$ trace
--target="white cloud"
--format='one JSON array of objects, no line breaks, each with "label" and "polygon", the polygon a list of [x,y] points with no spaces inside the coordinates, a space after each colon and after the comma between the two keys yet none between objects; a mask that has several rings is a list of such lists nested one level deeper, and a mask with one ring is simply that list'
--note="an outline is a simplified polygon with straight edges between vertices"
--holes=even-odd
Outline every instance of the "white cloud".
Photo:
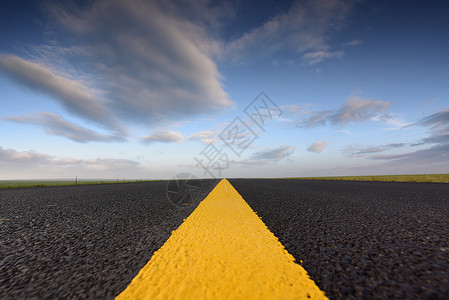
[{"label": "white cloud", "polygon": [[297,127],[310,128],[325,125],[329,123],[335,125],[345,125],[351,122],[376,121],[387,122],[393,118],[388,112],[390,108],[391,102],[380,100],[374,100],[370,98],[364,99],[354,95],[351,96],[342,103],[339,109],[314,112],[304,118],[299,119],[297,122]]},{"label": "white cloud", "polygon": [[20,116],[14,116],[4,117],[4,119],[10,121],[18,123],[31,124],[42,126],[48,134],[62,136],[76,142],[85,143],[92,141],[110,142],[115,141],[124,141],[123,137],[115,135],[107,135],[95,132],[95,131],[79,126],[64,119],[59,115],[49,112],[43,112],[35,114]]},{"label": "white cloud", "polygon": [[139,163],[135,161],[124,159],[119,159],[99,158],[94,159],[78,161],[78,164],[83,168],[87,170],[100,171],[107,171],[124,169],[135,168],[139,167]]},{"label": "white cloud", "polygon": [[347,47],[352,47],[357,46],[361,44],[362,44],[362,40],[353,40],[342,44],[342,47],[346,48]]},{"label": "white cloud", "polygon": [[274,163],[279,161],[291,155],[294,151],[294,147],[290,145],[283,145],[277,148],[270,149],[253,153],[249,159],[234,162],[242,165],[251,166],[256,166],[270,163]]},{"label": "white cloud", "polygon": [[42,64],[26,60],[15,55],[10,55],[0,54],[0,70],[2,70],[11,77],[21,83],[31,88],[50,95],[56,100],[60,102],[67,111],[82,117],[88,120],[115,130],[119,130],[119,126],[107,107],[94,92],[93,90],[80,80],[70,79],[68,75],[63,75],[57,74],[50,68]]},{"label": "white cloud", "polygon": [[449,142],[444,143],[439,143],[427,149],[418,150],[413,152],[406,153],[400,154],[388,154],[376,155],[372,157],[372,159],[379,160],[388,160],[393,163],[397,163],[402,165],[407,164],[424,166],[428,168],[431,165],[439,165],[441,166],[449,163]]},{"label": "white cloud", "polygon": [[172,1],[144,1],[98,0],[81,11],[58,7],[53,8],[54,13],[64,27],[68,29],[88,50],[89,56],[83,58],[94,66],[91,71],[103,79],[99,84],[104,90],[113,110],[120,113],[121,117],[131,122],[150,124],[162,120],[193,115],[231,106],[232,103],[220,84],[221,76],[212,58],[219,52],[219,44],[207,31],[201,22],[197,21],[198,15],[187,5]]},{"label": "white cloud", "polygon": [[428,169],[432,167],[440,169],[448,165],[449,161],[449,107],[423,119],[412,125],[418,125],[430,127],[430,136],[426,137],[415,143],[393,143],[377,146],[348,146],[344,151],[351,156],[364,156],[397,148],[408,148],[416,146],[431,145],[431,147],[414,151],[396,154],[377,154],[368,157],[375,160],[385,160],[394,165],[409,165],[418,166]]},{"label": "white cloud", "polygon": [[411,124],[402,120],[396,116],[390,116],[392,117],[382,120],[381,118],[379,119],[373,118],[373,120],[377,120],[382,121],[391,126],[393,126],[389,128],[384,129],[389,131],[402,129],[410,125]]},{"label": "white cloud", "polygon": [[285,112],[288,115],[294,116],[307,111],[307,108],[311,106],[311,104],[307,103],[306,104],[302,104],[284,105],[280,106],[280,107],[284,113]]},{"label": "white cloud", "polygon": [[47,163],[51,161],[53,157],[49,155],[39,153],[39,152],[32,150],[19,152],[13,149],[5,149],[0,146],[0,162],[15,163],[38,163],[36,164],[43,163]]},{"label": "white cloud", "polygon": [[327,141],[317,141],[312,144],[312,145],[307,148],[307,151],[316,153],[320,153],[327,147],[328,143]]},{"label": "white cloud", "polygon": [[252,155],[251,158],[253,160],[279,160],[288,156],[292,154],[294,149],[292,146],[288,145],[283,145],[277,148],[264,151],[257,152]]},{"label": "white cloud", "polygon": [[314,112],[308,116],[309,117],[299,119],[296,123],[298,127],[307,128],[311,128],[324,125],[328,122],[334,111],[328,110],[329,111],[324,111]]},{"label": "white cloud", "polygon": [[77,159],[69,157],[60,158],[46,154],[40,153],[34,150],[24,151],[20,152],[13,149],[5,149],[0,146],[0,164],[3,165],[25,166],[31,169],[38,167],[41,168],[75,168],[87,170],[100,171],[116,170],[129,169],[129,168],[134,169],[139,167],[139,163],[135,161],[124,159],[98,158],[85,160],[83,159]]},{"label": "white cloud", "polygon": [[208,144],[215,141],[216,139],[216,134],[212,131],[208,130],[204,130],[193,134],[190,136],[189,137],[190,140],[199,140],[204,143],[207,144]]},{"label": "white cloud", "polygon": [[147,144],[157,142],[163,143],[182,142],[183,140],[183,136],[181,133],[169,130],[159,130],[145,137],[141,138],[141,142]]},{"label": "white cloud", "polygon": [[351,131],[343,129],[339,129],[341,130],[337,130],[337,132],[342,133],[344,133],[350,136],[354,136],[354,135]]},{"label": "white cloud", "polygon": [[381,113],[388,111],[392,102],[380,100],[373,100],[369,98],[363,99],[357,96],[352,96],[345,101],[340,109],[338,110],[332,115],[331,122],[335,124],[346,124],[350,122],[357,122],[376,119],[377,120],[387,115]]},{"label": "white cloud", "polygon": [[433,114],[419,121],[419,122],[416,124],[430,127],[433,132],[439,135],[444,135],[449,134],[449,107],[439,112]]},{"label": "white cloud", "polygon": [[233,103],[222,87],[222,77],[214,61],[221,51],[221,43],[209,31],[210,26],[220,14],[220,9],[207,2],[148,1],[94,0],[87,5],[77,4],[69,5],[62,3],[47,6],[54,18],[63,36],[55,36],[53,45],[37,46],[34,52],[28,54],[31,59],[5,54],[0,55],[0,69],[20,84],[52,96],[69,112],[108,130],[114,135],[126,136],[125,124],[156,125],[161,122],[169,122],[231,107]]},{"label": "white cloud", "polygon": [[227,56],[237,60],[242,57],[246,59],[256,56],[267,56],[278,52],[281,50],[288,50],[294,53],[303,53],[309,51],[328,51],[327,41],[330,30],[334,30],[343,24],[356,1],[330,0],[316,0],[314,1],[296,1],[288,12],[280,13],[261,26],[254,29],[229,43],[226,48]]},{"label": "white cloud", "polygon": [[429,148],[419,150],[406,153],[396,154],[384,154],[372,156],[371,158],[377,160],[386,160],[396,164],[402,164],[419,165],[428,168],[431,166],[438,168],[448,164],[449,162],[449,108],[447,108],[422,119],[413,125],[429,126],[431,133],[431,135],[414,144],[409,144],[409,146],[419,146],[427,144],[434,145]]},{"label": "white cloud", "polygon": [[349,156],[363,156],[363,155],[375,153],[387,151],[389,149],[388,148],[381,146],[364,147],[352,146],[353,145],[346,147],[345,152],[348,153]]},{"label": "white cloud", "polygon": [[326,59],[333,58],[341,58],[344,54],[344,52],[342,51],[328,52],[330,51],[316,51],[314,52],[310,52],[303,55],[303,60],[309,65],[311,65],[319,63]]}]

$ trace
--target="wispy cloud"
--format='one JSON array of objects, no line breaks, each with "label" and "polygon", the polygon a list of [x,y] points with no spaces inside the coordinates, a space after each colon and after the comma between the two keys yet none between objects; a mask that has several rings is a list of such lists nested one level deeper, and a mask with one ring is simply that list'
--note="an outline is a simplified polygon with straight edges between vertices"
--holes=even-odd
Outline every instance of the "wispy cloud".
[{"label": "wispy cloud", "polygon": [[181,133],[169,130],[159,130],[151,134],[140,139],[141,142],[145,144],[155,143],[156,142],[163,143],[182,142],[183,140],[183,136]]},{"label": "wispy cloud", "polygon": [[389,110],[391,103],[388,101],[367,99],[363,99],[357,96],[352,96],[345,101],[341,107],[331,117],[331,122],[334,124],[340,124],[344,125],[350,122],[355,122],[366,121],[376,119],[388,119],[391,117],[384,113]]},{"label": "wispy cloud", "polygon": [[116,170],[134,168],[138,168],[139,163],[135,161],[123,159],[99,158],[86,160],[82,159],[77,159],[69,157],[60,158],[32,150],[19,152],[13,149],[5,149],[0,146],[0,164],[13,165],[25,165],[28,167],[45,167],[68,168],[79,168],[87,170],[100,171]]},{"label": "wispy cloud", "polygon": [[449,143],[449,134],[444,134],[438,135],[440,134],[437,134],[430,136],[423,139],[423,143],[428,143],[432,144],[437,143],[435,144],[442,143]]},{"label": "wispy cloud", "polygon": [[172,1],[122,1],[118,0],[104,1],[99,0],[79,11],[71,9],[57,7],[52,10],[63,26],[73,33],[78,40],[86,45],[90,56],[83,58],[94,63],[93,72],[105,79],[99,84],[104,88],[106,96],[111,102],[111,107],[119,112],[129,121],[144,123],[150,123],[166,118],[182,117],[230,106],[232,103],[220,84],[221,76],[212,58],[218,51],[218,42],[208,33],[198,15],[193,16],[193,11],[186,5]]},{"label": "wispy cloud", "polygon": [[435,164],[441,164],[449,162],[449,143],[441,143],[427,149],[419,150],[407,153],[401,154],[390,154],[376,155],[371,158],[378,160],[387,160],[398,163],[403,164],[405,163],[410,164],[420,165]]},{"label": "wispy cloud", "polygon": [[290,145],[283,145],[277,148],[270,149],[253,153],[249,159],[244,160],[235,162],[236,163],[247,166],[254,166],[277,162],[291,155],[294,151],[294,147]]},{"label": "wispy cloud", "polygon": [[383,145],[376,147],[365,147],[349,146],[345,151],[353,156],[364,156],[364,155],[387,151],[394,148],[407,148],[417,146],[433,145],[429,148],[403,153],[395,154],[380,154],[369,156],[369,158],[376,160],[385,160],[395,164],[409,164],[418,166],[433,166],[438,167],[449,163],[449,108],[448,108],[431,115],[415,123],[414,125],[418,125],[425,126],[430,128],[430,136],[426,137],[415,143],[395,143]]},{"label": "wispy cloud", "polygon": [[354,135],[351,131],[343,129],[339,129],[338,131],[337,129],[337,132],[346,134],[350,136],[354,136]]},{"label": "wispy cloud", "polygon": [[310,103],[305,103],[307,104],[302,104],[284,105],[280,106],[283,112],[290,116],[296,116],[301,113],[307,112],[308,107],[312,106],[311,105]]},{"label": "wispy cloud", "polygon": [[206,144],[208,144],[215,141],[216,139],[216,135],[213,131],[209,130],[205,130],[193,134],[189,136],[189,140],[198,140]]},{"label": "wispy cloud", "polygon": [[53,157],[49,155],[43,154],[33,150],[19,152],[13,149],[5,149],[0,146],[0,162],[15,163],[46,163],[51,161]]},{"label": "wispy cloud", "polygon": [[326,141],[317,141],[312,144],[312,145],[307,148],[307,151],[316,153],[320,153],[328,146],[328,142]]},{"label": "wispy cloud", "polygon": [[235,59],[246,58],[254,58],[255,55],[262,57],[276,53],[282,50],[294,53],[299,53],[323,51],[323,53],[330,53],[327,42],[329,31],[334,30],[344,22],[356,1],[330,0],[318,0],[314,1],[297,1],[293,4],[288,12],[280,13],[261,26],[243,34],[242,36],[230,42],[226,47],[226,52],[228,56]]},{"label": "wispy cloud", "polygon": [[352,157],[359,157],[369,155],[375,153],[384,152],[392,149],[401,148],[412,146],[414,146],[412,144],[404,143],[388,143],[390,144],[386,144],[378,146],[373,146],[353,145],[347,146],[344,151],[347,154]]},{"label": "wispy cloud", "polygon": [[120,141],[126,140],[121,136],[107,135],[96,132],[87,128],[81,127],[64,119],[59,115],[49,112],[35,113],[37,114],[18,116],[9,116],[3,118],[6,120],[18,123],[38,125],[43,127],[48,134],[62,136],[76,142],[85,143],[93,141],[107,142]]},{"label": "wispy cloud", "polygon": [[373,121],[379,121],[383,122],[388,125],[393,126],[389,128],[385,128],[384,130],[392,131],[393,130],[399,130],[407,127],[411,124],[407,122],[403,120],[402,120],[397,116],[393,116],[386,114],[385,117],[382,115],[373,118]]},{"label": "wispy cloud", "polygon": [[377,121],[381,121],[386,122],[393,117],[388,113],[391,103],[388,101],[378,100],[374,100],[370,98],[364,99],[354,95],[343,102],[339,109],[333,110],[328,110],[313,112],[309,115],[300,119],[296,123],[298,127],[307,128],[311,128],[328,124],[337,125],[342,126],[352,122]]},{"label": "wispy cloud", "polygon": [[[134,169],[138,167],[140,163],[136,161],[125,159],[98,158],[94,159],[84,160],[77,160],[75,165],[77,165],[84,169],[98,171],[108,171],[113,170],[130,169]],[[57,161],[56,165],[62,164],[65,165],[64,159]]]},{"label": "wispy cloud", "polygon": [[331,118],[331,116],[336,112],[331,110],[327,110],[325,111],[320,111],[311,113],[310,115],[304,118],[299,119],[299,120],[295,122],[298,127],[307,128],[312,128],[314,127],[326,125]]},{"label": "wispy cloud", "polygon": [[328,52],[330,51],[320,51],[310,52],[303,55],[303,60],[309,65],[311,65],[319,63],[326,59],[333,58],[341,58],[344,54],[344,52],[340,50],[341,51]]},{"label": "wispy cloud", "polygon": [[71,76],[57,74],[50,68],[42,64],[26,60],[15,55],[0,54],[0,70],[19,82],[33,89],[50,95],[56,100],[63,105],[66,110],[85,119],[117,131],[120,127],[102,100],[82,81],[69,78]]},{"label": "wispy cloud", "polygon": [[0,70],[24,86],[50,95],[64,107],[66,111],[104,128],[111,130],[113,135],[126,136],[125,127],[133,124],[154,126],[161,122],[168,122],[231,107],[233,103],[222,87],[222,77],[214,61],[221,51],[221,43],[207,30],[218,15],[216,7],[207,2],[189,3],[173,1],[145,1],[95,0],[86,5],[78,4],[67,5],[60,3],[47,6],[64,37],[55,35],[52,46],[36,47],[36,51],[28,56],[32,59],[5,54],[0,56]]},{"label": "wispy cloud", "polygon": [[362,40],[353,40],[342,44],[342,47],[346,48],[347,47],[352,47],[357,46],[361,44],[362,44]]},{"label": "wispy cloud", "polygon": [[421,125],[430,127],[435,134],[442,135],[449,134],[449,107],[441,111],[431,115],[423,119],[416,123],[417,125]]},{"label": "wispy cloud", "polygon": [[277,148],[258,152],[254,153],[251,157],[252,160],[279,160],[288,156],[292,154],[293,152],[293,147],[289,145],[283,145]]},{"label": "wispy cloud", "polygon": [[449,107],[438,112],[428,116],[417,122],[407,126],[414,126],[418,125],[428,127],[430,128],[430,136],[426,137],[421,141],[417,144],[444,144],[449,143]]}]

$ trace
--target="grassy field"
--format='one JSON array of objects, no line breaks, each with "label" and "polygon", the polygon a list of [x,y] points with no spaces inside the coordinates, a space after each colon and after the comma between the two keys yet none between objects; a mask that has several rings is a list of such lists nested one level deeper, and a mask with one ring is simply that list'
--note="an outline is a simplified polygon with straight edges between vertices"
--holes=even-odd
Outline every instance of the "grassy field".
[{"label": "grassy field", "polygon": [[291,178],[291,179],[314,180],[338,180],[361,181],[379,181],[402,182],[432,182],[449,183],[449,174],[421,174],[417,175],[388,175],[366,176],[352,176],[330,177],[309,177]]},{"label": "grassy field", "polygon": [[97,184],[125,183],[132,182],[136,182],[147,181],[149,180],[0,180],[0,189],[9,188],[33,187],[56,186],[78,185]]}]

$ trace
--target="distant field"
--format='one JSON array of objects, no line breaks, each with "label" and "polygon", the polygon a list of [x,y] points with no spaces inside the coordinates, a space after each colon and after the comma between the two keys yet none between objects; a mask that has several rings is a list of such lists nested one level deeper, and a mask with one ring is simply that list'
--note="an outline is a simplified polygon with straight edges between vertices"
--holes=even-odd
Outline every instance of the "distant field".
[{"label": "distant field", "polygon": [[78,185],[99,184],[124,183],[132,182],[149,181],[147,180],[76,180],[78,181],[72,180],[0,180],[0,189],[5,188],[33,187],[56,186]]},{"label": "distant field", "polygon": [[[335,180],[358,181],[379,181],[402,182],[430,182],[449,183],[449,174],[423,174],[419,175],[388,175],[366,176],[346,176],[324,177],[307,177],[285,178],[287,179],[310,180]],[[79,181],[71,180],[0,180],[0,189],[9,188],[34,187],[55,186],[81,185],[96,184],[102,184],[125,183],[151,181],[155,180],[100,180],[102,179],[94,180],[82,180],[77,180]]]},{"label": "distant field", "polygon": [[402,182],[432,182],[449,183],[449,174],[422,174],[418,175],[389,175],[367,176],[352,176],[330,177],[309,177],[291,178],[291,179],[314,180],[336,180],[359,181],[379,181]]}]

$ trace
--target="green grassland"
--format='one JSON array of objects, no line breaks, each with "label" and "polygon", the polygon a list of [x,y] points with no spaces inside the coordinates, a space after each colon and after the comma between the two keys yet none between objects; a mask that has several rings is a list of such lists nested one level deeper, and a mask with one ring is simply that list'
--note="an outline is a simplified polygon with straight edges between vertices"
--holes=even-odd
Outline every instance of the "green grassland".
[{"label": "green grassland", "polygon": [[335,180],[358,181],[379,181],[402,182],[430,182],[449,183],[449,174],[421,174],[417,175],[387,175],[365,176],[347,176],[325,177],[310,177],[290,178],[290,179],[313,180]]},{"label": "green grassland", "polygon": [[103,180],[100,179],[96,180],[0,180],[0,189],[9,188],[35,187],[54,186],[82,185],[95,184],[106,184],[121,183],[138,182],[149,181],[147,180]]}]

